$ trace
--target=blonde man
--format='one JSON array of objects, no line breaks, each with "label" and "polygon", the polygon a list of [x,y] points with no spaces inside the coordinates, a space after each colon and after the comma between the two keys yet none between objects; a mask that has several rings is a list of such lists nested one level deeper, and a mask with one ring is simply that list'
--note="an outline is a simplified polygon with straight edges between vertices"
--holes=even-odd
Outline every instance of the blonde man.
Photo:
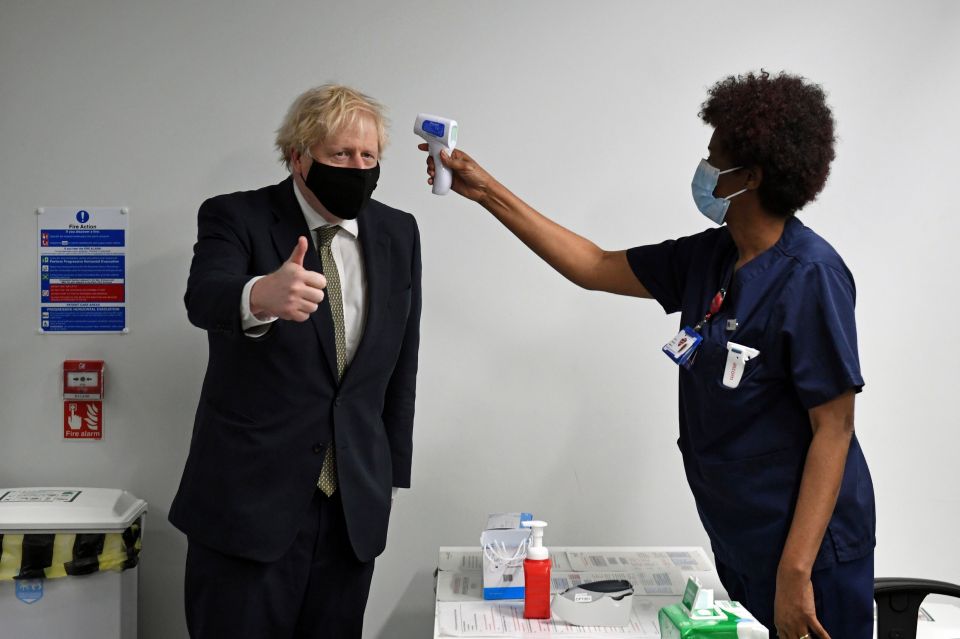
[{"label": "blonde man", "polygon": [[188,536],[185,588],[187,623],[192,637],[269,638],[359,637],[375,559],[384,549],[393,491],[409,486],[421,300],[420,236],[413,216],[371,199],[387,139],[382,107],[369,97],[345,86],[326,85],[309,90],[295,100],[279,129],[275,143],[290,176],[278,185],[211,198],[200,207],[197,238],[185,298],[189,320],[208,334],[209,360],[181,485],[170,511],[170,521]]}]

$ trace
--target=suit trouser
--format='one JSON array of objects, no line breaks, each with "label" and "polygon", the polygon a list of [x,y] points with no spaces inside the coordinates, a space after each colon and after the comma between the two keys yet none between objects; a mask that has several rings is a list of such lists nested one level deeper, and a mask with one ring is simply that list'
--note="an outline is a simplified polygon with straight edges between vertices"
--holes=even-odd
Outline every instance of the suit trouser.
[{"label": "suit trouser", "polygon": [[375,561],[361,562],[356,558],[348,539],[339,491],[329,498],[317,490],[310,506],[304,514],[295,542],[279,560],[267,563],[229,556],[193,542],[189,542],[186,567],[185,592],[187,625],[192,639],[359,639]]},{"label": "suit trouser", "polygon": [[[874,577],[874,555],[872,550],[869,555],[859,559],[835,563],[825,568],[813,571],[811,578],[817,617],[824,628],[834,639],[872,639],[874,627],[873,607]],[[776,574],[767,576],[745,575],[734,571],[717,560],[717,571],[730,599],[741,602],[756,618],[768,628],[771,638],[777,636],[774,626],[774,603],[776,584]],[[811,632],[811,637],[818,636]]]}]

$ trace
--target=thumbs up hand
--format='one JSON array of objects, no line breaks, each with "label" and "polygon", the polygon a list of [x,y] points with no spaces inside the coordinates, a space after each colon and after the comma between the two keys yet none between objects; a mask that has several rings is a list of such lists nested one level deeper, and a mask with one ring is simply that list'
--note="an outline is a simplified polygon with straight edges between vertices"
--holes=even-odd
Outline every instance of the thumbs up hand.
[{"label": "thumbs up hand", "polygon": [[295,264],[303,268],[303,261],[307,251],[308,246],[308,242],[304,236],[299,236],[297,244],[287,262]]},{"label": "thumbs up hand", "polygon": [[279,269],[257,281],[253,286],[250,293],[250,302],[251,312],[258,318],[274,317],[300,322],[306,321],[323,300],[326,280],[322,274],[303,268],[303,261],[309,246],[309,240],[301,235],[289,258]]}]

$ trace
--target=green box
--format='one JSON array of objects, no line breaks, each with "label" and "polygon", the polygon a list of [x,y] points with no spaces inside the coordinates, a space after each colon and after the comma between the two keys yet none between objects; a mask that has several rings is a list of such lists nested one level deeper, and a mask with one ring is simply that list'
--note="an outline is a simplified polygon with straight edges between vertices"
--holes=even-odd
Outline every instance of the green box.
[{"label": "green box", "polygon": [[658,615],[661,639],[694,639],[698,638],[719,639],[768,639],[769,635],[767,629],[754,619],[744,607],[737,602],[729,601],[716,601],[711,609],[697,610],[695,615],[691,615],[688,609],[682,604],[675,604],[661,608]]}]

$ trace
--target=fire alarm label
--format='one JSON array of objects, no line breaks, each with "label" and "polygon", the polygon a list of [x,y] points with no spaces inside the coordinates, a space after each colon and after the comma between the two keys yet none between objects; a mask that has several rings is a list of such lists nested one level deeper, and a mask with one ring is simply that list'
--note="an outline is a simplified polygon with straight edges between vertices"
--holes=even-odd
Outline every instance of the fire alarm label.
[{"label": "fire alarm label", "polygon": [[98,400],[89,401],[88,400],[64,401],[64,439],[88,439],[97,440],[102,439],[103,424],[102,419],[102,402]]}]

